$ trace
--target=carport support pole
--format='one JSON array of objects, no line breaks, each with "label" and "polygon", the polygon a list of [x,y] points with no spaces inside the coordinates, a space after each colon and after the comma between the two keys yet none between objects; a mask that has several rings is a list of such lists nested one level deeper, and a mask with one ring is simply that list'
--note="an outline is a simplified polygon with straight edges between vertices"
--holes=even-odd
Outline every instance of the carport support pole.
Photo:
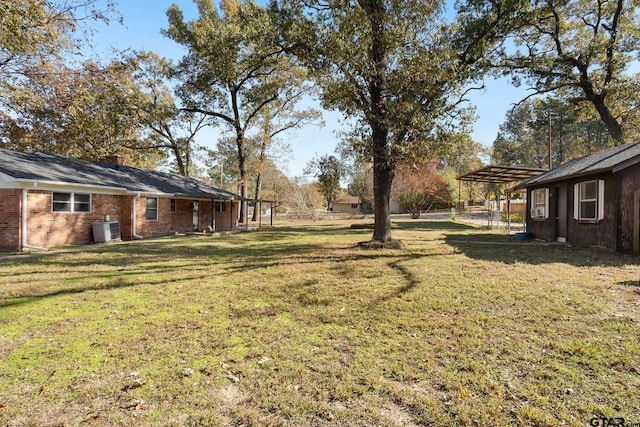
[{"label": "carport support pole", "polygon": [[634,194],[633,209],[633,250],[636,255],[640,253],[640,190],[635,190]]},{"label": "carport support pole", "polygon": [[511,205],[510,192],[507,192],[507,234],[511,233],[510,232],[510,223]]}]

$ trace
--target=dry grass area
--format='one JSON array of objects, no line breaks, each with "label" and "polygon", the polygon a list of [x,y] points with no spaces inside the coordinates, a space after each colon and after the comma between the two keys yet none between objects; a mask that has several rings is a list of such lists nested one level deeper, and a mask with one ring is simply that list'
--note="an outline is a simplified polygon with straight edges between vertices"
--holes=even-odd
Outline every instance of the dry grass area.
[{"label": "dry grass area", "polygon": [[406,246],[399,250],[362,250],[356,244],[370,238],[371,230],[350,228],[351,222],[289,223],[268,231],[219,236],[193,236],[89,247],[83,251],[0,261],[0,426],[132,425],[293,426],[435,426],[588,425],[592,417],[624,418],[627,424],[640,422],[640,266],[638,257],[554,246],[530,245],[449,221],[398,220],[392,234]]}]

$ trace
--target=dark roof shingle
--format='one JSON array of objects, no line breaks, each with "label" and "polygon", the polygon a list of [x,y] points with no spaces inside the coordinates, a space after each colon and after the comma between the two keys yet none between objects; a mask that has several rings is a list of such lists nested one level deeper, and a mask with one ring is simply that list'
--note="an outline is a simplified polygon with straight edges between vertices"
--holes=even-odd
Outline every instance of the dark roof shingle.
[{"label": "dark roof shingle", "polygon": [[517,185],[515,189],[525,188],[534,185],[558,181],[573,177],[585,176],[603,172],[612,171],[624,163],[637,161],[640,162],[640,141],[623,145],[601,151],[582,157],[570,160],[542,174],[524,181]]},{"label": "dark roof shingle", "polygon": [[131,192],[166,194],[174,195],[178,197],[211,198],[224,200],[241,198],[240,196],[214,187],[192,178],[165,172],[153,171],[101,162],[85,162],[80,160],[47,153],[25,153],[0,149],[0,172],[19,180],[37,181],[122,189]]}]

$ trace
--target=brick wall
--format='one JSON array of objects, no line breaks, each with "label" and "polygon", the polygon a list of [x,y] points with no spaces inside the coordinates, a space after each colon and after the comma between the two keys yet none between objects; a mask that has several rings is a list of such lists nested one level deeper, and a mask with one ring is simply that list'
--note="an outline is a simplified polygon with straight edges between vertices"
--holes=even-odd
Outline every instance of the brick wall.
[{"label": "brick wall", "polygon": [[22,189],[0,189],[0,250],[11,251],[16,251],[20,249],[21,241],[21,209],[20,209],[22,193]]},{"label": "brick wall", "polygon": [[[171,198],[158,198],[158,220],[146,220],[146,197],[140,197],[136,202],[137,219],[136,230],[136,234],[146,237],[162,234],[173,233],[177,232],[182,233],[197,231],[206,231],[212,222],[212,205],[211,201],[199,201],[199,226],[195,231],[193,225],[193,200],[183,199],[176,199],[176,212],[171,212]],[[218,209],[215,213],[215,231],[228,231],[237,227],[237,218],[239,210],[239,202],[234,202],[233,214],[235,219],[232,225],[231,221],[230,202],[225,202],[225,210],[221,212]],[[215,206],[219,206],[218,202]]]},{"label": "brick wall", "polygon": [[106,220],[104,215],[109,215],[111,221],[121,221],[122,201],[122,196],[92,194],[91,207],[91,212],[86,213],[64,212],[52,212],[51,202],[52,192],[29,190],[28,195],[27,245],[46,247],[85,244],[92,242],[92,223]]},{"label": "brick wall", "polygon": [[121,196],[121,212],[120,219],[121,221],[120,226],[121,236],[122,240],[133,240],[132,231],[132,210],[133,204],[132,202],[134,198],[133,196]]},{"label": "brick wall", "polygon": [[170,199],[166,198],[158,198],[158,220],[146,220],[146,206],[147,198],[143,196],[136,199],[136,234],[145,237],[149,237],[154,235],[168,233],[174,231],[171,223],[170,204]]},{"label": "brick wall", "polygon": [[[238,225],[238,219],[240,207],[240,203],[236,201],[232,202],[230,201],[225,203],[225,211],[221,212],[218,210],[216,210],[215,215],[216,231],[229,231],[236,228]],[[233,221],[231,221],[231,206],[233,203]]]},{"label": "brick wall", "polygon": [[[27,244],[31,246],[46,247],[87,244],[93,241],[93,223],[105,220],[107,214],[110,220],[120,222],[121,236],[123,240],[133,240],[132,207],[133,196],[108,195],[92,194],[90,213],[52,212],[52,191],[29,190],[27,203],[28,207],[27,220]],[[136,200],[137,224],[135,233],[144,237],[175,232],[183,233],[193,231],[193,201],[176,199],[177,208],[176,212],[171,212],[171,198],[158,198],[158,220],[146,220],[146,197],[141,197]],[[0,250],[19,250],[21,246],[21,189],[0,189]],[[227,231],[237,227],[237,220],[239,209],[239,202],[234,202],[233,210],[234,220],[232,225],[230,218],[231,213],[230,202],[225,202],[225,211],[215,211],[215,231]],[[199,231],[207,230],[212,222],[212,203],[208,201],[200,201]]]}]

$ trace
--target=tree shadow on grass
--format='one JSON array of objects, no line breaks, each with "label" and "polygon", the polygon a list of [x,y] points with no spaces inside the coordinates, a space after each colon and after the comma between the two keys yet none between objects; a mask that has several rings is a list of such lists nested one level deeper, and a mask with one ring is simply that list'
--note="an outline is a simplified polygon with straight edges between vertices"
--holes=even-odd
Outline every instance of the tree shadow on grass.
[{"label": "tree shadow on grass", "polygon": [[640,288],[640,280],[627,280],[629,281],[624,281],[616,283],[619,285],[627,286],[636,287]]},{"label": "tree shadow on grass", "polygon": [[406,230],[411,230],[442,231],[444,230],[449,231],[465,231],[476,230],[479,228],[473,225],[455,222],[448,220],[414,220],[409,219],[405,220],[394,220],[393,222],[398,228]]},{"label": "tree shadow on grass", "polygon": [[207,275],[197,275],[170,281],[166,280],[147,281],[142,283],[128,280],[123,276],[116,279],[107,284],[91,285],[76,285],[69,287],[64,287],[46,292],[39,292],[27,293],[20,295],[8,297],[0,300],[0,309],[19,306],[43,299],[67,295],[81,294],[92,291],[102,291],[133,287],[144,285],[160,285],[168,283],[175,283],[195,281],[205,279]]},{"label": "tree shadow on grass", "polygon": [[478,234],[445,234],[445,243],[453,247],[456,251],[474,259],[498,262],[509,264],[521,263],[537,265],[551,263],[563,263],[577,267],[596,266],[620,266],[632,264],[638,264],[639,260],[637,256],[599,249],[585,248],[575,248],[561,244],[541,242],[523,242],[516,240],[514,236],[506,235],[476,233]]}]

